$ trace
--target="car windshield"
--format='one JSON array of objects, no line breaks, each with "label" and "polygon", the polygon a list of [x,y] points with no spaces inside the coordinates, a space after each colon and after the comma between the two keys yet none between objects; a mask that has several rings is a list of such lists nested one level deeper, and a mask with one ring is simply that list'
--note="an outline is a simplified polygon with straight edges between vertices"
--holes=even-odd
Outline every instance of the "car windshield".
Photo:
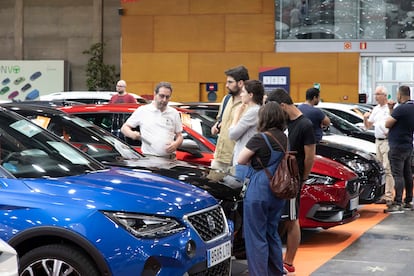
[{"label": "car windshield", "polygon": [[342,132],[346,131],[351,132],[361,132],[362,130],[353,124],[334,114],[333,113],[323,109],[322,110],[327,116],[331,121],[331,122],[334,127]]},{"label": "car windshield", "polygon": [[50,133],[42,128],[18,115],[2,109],[0,113],[0,151],[1,165],[15,177],[35,178],[42,177],[58,177],[82,174],[88,172],[104,169],[104,165],[85,155],[78,151],[69,144]]},{"label": "car windshield", "polygon": [[211,118],[205,115],[199,114],[195,112],[186,113],[181,111],[180,115],[183,123],[200,134],[208,139],[214,144],[216,144],[217,139],[217,135],[213,135],[211,132],[211,128],[214,124],[215,122],[216,121]]},{"label": "car windshield", "polygon": [[102,162],[116,162],[124,160],[141,159],[141,155],[128,145],[124,143],[106,131],[85,120],[75,116],[67,115],[63,115],[47,116],[31,116],[31,119],[38,124],[54,133],[89,155]]}]

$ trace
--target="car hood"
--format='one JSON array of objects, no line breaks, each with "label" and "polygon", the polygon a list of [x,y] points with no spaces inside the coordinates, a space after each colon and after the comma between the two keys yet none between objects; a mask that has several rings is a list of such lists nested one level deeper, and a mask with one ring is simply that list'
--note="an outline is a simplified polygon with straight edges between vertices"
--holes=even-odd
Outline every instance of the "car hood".
[{"label": "car hood", "polygon": [[229,181],[237,181],[235,178],[225,173],[214,171],[207,167],[182,161],[165,159],[166,158],[152,157],[146,157],[141,159],[123,160],[115,162],[103,162],[106,164],[111,166],[126,167],[143,171],[147,171],[160,176],[164,176],[189,183],[207,191],[217,199],[233,201],[237,198],[240,193],[240,190],[231,188],[232,184],[226,183]]},{"label": "car hood", "polygon": [[326,141],[326,142],[338,144],[348,146],[346,147],[352,148],[368,153],[375,154],[376,152],[375,143],[370,142],[365,140],[347,136],[341,135],[332,134],[328,135],[324,135],[322,139],[322,142]]},{"label": "car hood", "polygon": [[83,175],[65,177],[59,178],[37,179],[22,179],[25,184],[30,188],[32,192],[27,194],[27,201],[40,201],[49,198],[48,202],[53,202],[58,205],[82,206],[78,208],[86,208],[111,211],[116,210],[164,215],[173,214],[178,216],[217,204],[217,201],[205,191],[198,188],[176,180],[142,171],[129,170],[121,168],[114,167],[107,170],[100,171]]}]

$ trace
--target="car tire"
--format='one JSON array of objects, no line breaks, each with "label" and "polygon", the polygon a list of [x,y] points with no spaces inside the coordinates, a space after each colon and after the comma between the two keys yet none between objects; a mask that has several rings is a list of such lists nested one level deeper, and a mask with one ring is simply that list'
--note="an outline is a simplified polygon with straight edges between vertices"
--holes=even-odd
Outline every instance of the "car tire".
[{"label": "car tire", "polygon": [[78,275],[99,276],[100,274],[90,258],[74,247],[60,244],[52,244],[39,247],[32,250],[23,255],[20,259],[19,266],[19,276],[40,275]]}]

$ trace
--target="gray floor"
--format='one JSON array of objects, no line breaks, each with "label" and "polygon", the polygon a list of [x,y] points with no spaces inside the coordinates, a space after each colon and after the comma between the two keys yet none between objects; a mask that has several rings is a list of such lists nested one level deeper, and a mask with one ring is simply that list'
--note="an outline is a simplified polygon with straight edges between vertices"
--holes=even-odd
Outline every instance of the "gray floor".
[{"label": "gray floor", "polygon": [[[414,211],[405,211],[405,213],[399,214],[391,214],[378,224],[365,233],[351,245],[310,275],[312,276],[347,275],[370,275],[405,276],[414,275]],[[232,275],[237,276],[248,275],[247,264],[246,260],[233,260],[232,269]],[[296,275],[300,276],[306,275]]]}]

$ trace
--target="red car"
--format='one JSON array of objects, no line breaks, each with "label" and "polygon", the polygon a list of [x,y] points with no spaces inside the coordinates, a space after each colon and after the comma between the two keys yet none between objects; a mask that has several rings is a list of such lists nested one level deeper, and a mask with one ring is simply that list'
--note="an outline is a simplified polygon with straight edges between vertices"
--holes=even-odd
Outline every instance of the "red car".
[{"label": "red car", "polygon": [[[351,170],[339,163],[321,156],[317,156],[311,174],[310,178],[303,186],[301,193],[300,224],[302,228],[318,228],[316,227],[328,228],[350,222],[354,220],[359,216],[357,212],[358,202],[359,187],[362,180]],[[74,114],[91,122],[103,128],[124,139],[120,131],[122,125],[131,114],[139,105],[120,104],[116,105],[78,105],[61,107],[60,109],[68,113]],[[215,147],[209,140],[190,128],[191,122],[191,111],[179,109],[182,114],[188,114],[183,116],[183,126],[184,130],[183,134],[187,150],[191,144],[194,149],[193,153],[177,151],[177,159],[192,162],[196,162],[205,165],[210,165]],[[137,142],[127,139],[125,140],[130,143]]]}]

